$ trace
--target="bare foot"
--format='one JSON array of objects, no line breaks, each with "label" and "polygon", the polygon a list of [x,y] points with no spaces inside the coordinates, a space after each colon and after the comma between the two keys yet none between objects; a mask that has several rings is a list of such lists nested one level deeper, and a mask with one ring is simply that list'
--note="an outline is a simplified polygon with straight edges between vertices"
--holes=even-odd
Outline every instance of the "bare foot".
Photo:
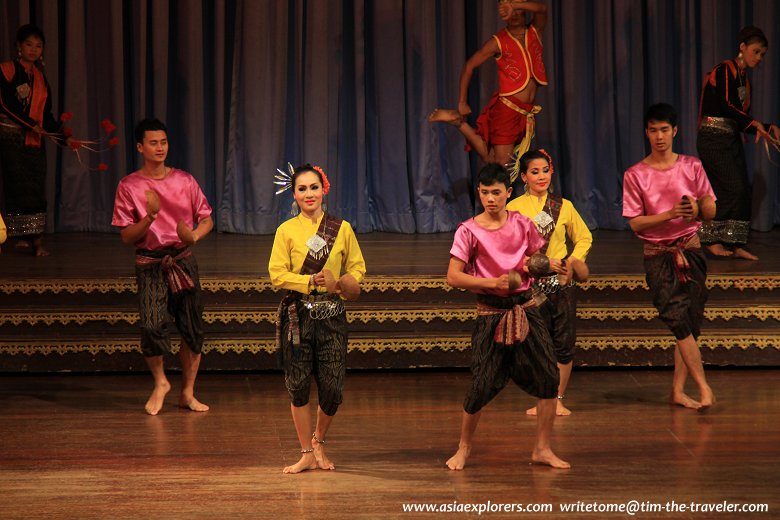
[{"label": "bare foot", "polygon": [[170,385],[167,381],[163,384],[159,385],[155,385],[154,389],[145,406],[146,412],[150,415],[157,415],[163,406],[165,397],[170,390]]},{"label": "bare foot", "polygon": [[561,399],[557,400],[556,413],[557,416],[569,416],[573,413],[568,409],[564,405]]},{"label": "bare foot", "polygon": [[325,453],[324,448],[323,442],[318,442],[314,437],[312,440],[312,446],[314,450],[314,455],[316,462],[316,466],[321,469],[328,470],[334,470],[335,466],[330,460]]},{"label": "bare foot", "polygon": [[296,474],[308,470],[312,470],[317,469],[318,466],[312,451],[307,453],[303,453],[299,461],[295,465],[288,466],[283,469],[283,473],[288,474]]},{"label": "bare foot", "polygon": [[760,259],[756,256],[745,249],[740,247],[736,247],[733,253],[735,257],[752,261],[757,261]]},{"label": "bare foot", "polygon": [[21,249],[28,249],[31,247],[31,243],[27,240],[18,240],[15,245],[16,248]]},{"label": "bare foot", "polygon": [[[556,407],[556,416],[570,416],[573,412],[564,406],[561,400],[558,400]],[[526,415],[531,416],[537,416],[537,411],[535,406],[526,410]]]},{"label": "bare foot", "polygon": [[428,117],[428,122],[444,122],[452,125],[458,127],[463,123],[463,117],[458,111],[450,109],[437,109],[432,110]]},{"label": "bare foot", "polygon": [[716,257],[729,257],[733,256],[734,252],[726,249],[723,245],[719,243],[712,244],[706,245],[706,248],[709,253]]},{"label": "bare foot", "polygon": [[194,396],[190,397],[186,397],[182,395],[180,398],[178,406],[182,408],[185,408],[195,412],[204,412],[209,410],[209,406],[206,405],[198,401]]},{"label": "bare foot", "polygon": [[691,409],[697,410],[701,408],[701,403],[693,399],[684,393],[680,393],[672,392],[669,399],[669,403],[672,405],[676,405]]},{"label": "bare foot", "polygon": [[716,400],[714,394],[709,386],[702,387],[700,398],[700,406],[697,410],[701,412],[705,411],[715,404]]},{"label": "bare foot", "polygon": [[532,454],[532,461],[534,464],[547,465],[559,469],[568,469],[572,466],[567,462],[561,459],[554,454],[551,449],[538,450],[536,448]]},{"label": "bare foot", "polygon": [[35,238],[32,243],[34,255],[38,257],[48,256],[49,252],[43,247],[41,238]]},{"label": "bare foot", "polygon": [[459,471],[463,469],[468,458],[470,454],[471,446],[459,446],[458,450],[446,463],[446,464],[450,470],[455,470]]}]

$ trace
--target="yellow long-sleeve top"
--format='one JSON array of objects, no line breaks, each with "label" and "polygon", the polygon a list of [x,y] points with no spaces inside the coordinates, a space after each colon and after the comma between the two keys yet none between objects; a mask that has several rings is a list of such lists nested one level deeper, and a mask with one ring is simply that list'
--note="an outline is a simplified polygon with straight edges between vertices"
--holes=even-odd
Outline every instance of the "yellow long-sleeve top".
[{"label": "yellow long-sleeve top", "polygon": [[[549,240],[549,245],[546,253],[549,258],[562,259],[566,257],[568,252],[566,242],[567,234],[573,245],[573,250],[570,255],[581,260],[585,261],[592,244],[592,235],[587,226],[570,201],[563,199],[559,217],[556,222],[556,226]],[[526,193],[508,203],[507,210],[519,212],[525,216],[532,219],[543,211],[547,198],[547,194],[541,198]]]},{"label": "yellow long-sleeve top", "polygon": [[[276,232],[268,267],[272,286],[308,294],[310,275],[299,274],[309,250],[306,243],[317,231],[324,214],[314,223],[309,219],[300,214],[280,225]],[[324,268],[329,269],[337,279],[344,274],[351,274],[359,283],[365,275],[366,268],[362,253],[351,225],[343,220]],[[318,291],[325,292],[324,287],[318,287]]]},{"label": "yellow long-sleeve top", "polygon": [[3,219],[2,220],[2,215],[0,215],[0,244],[4,243],[6,241],[7,237],[7,229]]}]

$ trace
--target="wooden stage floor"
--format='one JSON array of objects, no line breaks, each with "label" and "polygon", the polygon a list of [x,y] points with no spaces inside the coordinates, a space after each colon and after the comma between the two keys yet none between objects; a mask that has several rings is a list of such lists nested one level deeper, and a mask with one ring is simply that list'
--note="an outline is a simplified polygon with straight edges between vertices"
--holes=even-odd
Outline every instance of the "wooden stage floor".
[{"label": "wooden stage floor", "polygon": [[[46,246],[52,253],[50,257],[34,258],[27,252],[13,248],[13,239],[2,246],[0,257],[1,278],[104,278],[133,276],[133,249],[121,243],[118,235],[107,233],[58,233],[44,236]],[[445,276],[453,233],[407,235],[377,232],[357,235],[366,261],[369,276]],[[267,266],[273,239],[273,235],[244,235],[213,233],[194,248],[203,277],[267,277]],[[594,244],[587,260],[593,274],[643,274],[641,242],[629,231],[596,230],[594,234]],[[751,236],[751,250],[760,257],[759,263],[740,260],[709,260],[708,265],[710,274],[736,273],[741,274],[780,273],[780,228],[766,233],[753,232]]]},{"label": "wooden stage floor", "polygon": [[[473,514],[403,513],[404,504],[491,504],[552,505],[552,511],[535,518],[627,518],[626,514],[561,513],[565,504],[648,504],[768,504],[769,514],[638,513],[636,518],[776,518],[780,507],[777,484],[780,479],[780,399],[780,379],[773,370],[712,370],[707,374],[719,400],[714,408],[703,414],[665,404],[672,373],[658,370],[614,370],[606,371],[575,371],[566,400],[575,414],[555,421],[554,448],[574,466],[570,471],[529,465],[535,423],[522,412],[533,400],[511,385],[485,408],[470,462],[463,472],[450,472],[443,464],[457,446],[462,398],[470,377],[466,371],[362,372],[347,375],[345,399],[329,434],[329,454],[338,467],[333,473],[319,470],[283,476],[282,467],[298,459],[297,445],[281,374],[202,374],[197,395],[213,409],[200,415],[174,407],[178,376],[171,377],[174,387],[160,416],[145,416],[142,406],[152,383],[148,375],[97,375],[13,376],[0,379],[0,519],[209,518],[361,518],[478,518]],[[524,516],[517,514],[482,514],[479,518]]]}]

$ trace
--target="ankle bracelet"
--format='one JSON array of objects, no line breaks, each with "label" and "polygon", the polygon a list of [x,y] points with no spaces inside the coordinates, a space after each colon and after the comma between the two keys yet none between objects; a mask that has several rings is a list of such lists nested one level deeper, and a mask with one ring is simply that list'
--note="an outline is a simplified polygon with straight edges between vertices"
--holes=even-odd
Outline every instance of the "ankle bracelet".
[{"label": "ankle bracelet", "polygon": [[558,400],[563,400],[565,396],[563,395],[565,394],[560,394],[556,396]]},{"label": "ankle bracelet", "polygon": [[312,437],[312,439],[318,443],[323,445],[326,444],[326,441],[319,438],[318,437],[316,434],[316,432],[313,432]]},{"label": "ankle bracelet", "polygon": [[311,453],[315,450],[312,448],[304,448],[306,449],[301,449],[301,453],[304,454]]}]

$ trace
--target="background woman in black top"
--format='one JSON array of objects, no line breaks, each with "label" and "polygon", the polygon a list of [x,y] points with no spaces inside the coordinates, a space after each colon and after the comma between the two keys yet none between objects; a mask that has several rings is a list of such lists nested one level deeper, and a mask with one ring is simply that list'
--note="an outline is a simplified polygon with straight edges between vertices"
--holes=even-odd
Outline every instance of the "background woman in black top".
[{"label": "background woman in black top", "polygon": [[753,260],[759,259],[746,249],[751,217],[751,187],[749,183],[741,132],[756,135],[756,139],[763,138],[775,144],[780,143],[780,130],[776,125],[756,120],[749,115],[751,98],[750,85],[746,71],[759,65],[767,52],[768,42],[762,30],[748,25],[739,32],[739,52],[736,58],[722,62],[706,75],[701,94],[697,150],[717,199],[717,214],[712,222],[704,224],[700,231],[701,241],[713,255],[720,257],[735,257]]}]

